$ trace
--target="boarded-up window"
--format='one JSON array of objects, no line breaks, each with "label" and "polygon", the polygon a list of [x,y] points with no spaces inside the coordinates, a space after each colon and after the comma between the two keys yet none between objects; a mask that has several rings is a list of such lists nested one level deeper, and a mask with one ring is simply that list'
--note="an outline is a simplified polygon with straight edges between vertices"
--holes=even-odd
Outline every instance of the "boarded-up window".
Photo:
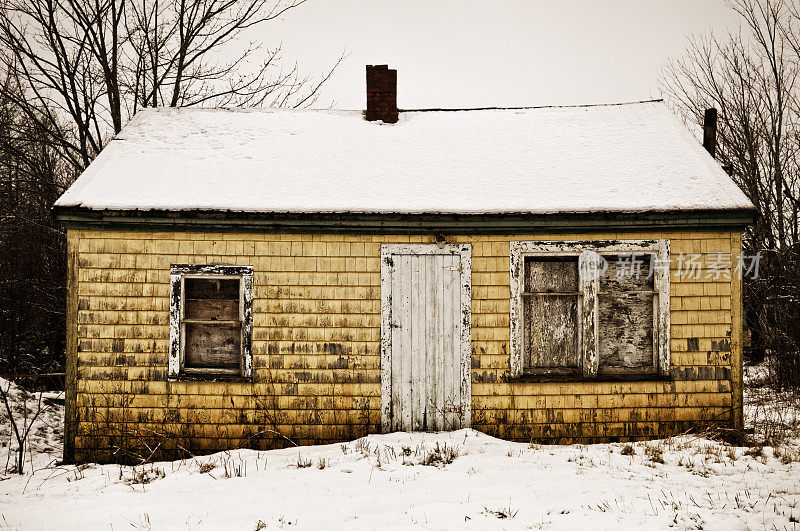
[{"label": "boarded-up window", "polygon": [[245,266],[172,266],[171,271],[171,303],[170,376],[204,374],[249,376],[251,371],[252,291],[252,268]]},{"label": "boarded-up window", "polygon": [[575,372],[579,366],[578,343],[578,257],[526,257],[524,261],[524,278],[523,309],[525,352],[525,366],[551,370],[551,372]]},{"label": "boarded-up window", "polygon": [[515,377],[524,374],[560,374],[593,377],[598,375],[667,373],[669,369],[669,246],[667,240],[625,240],[621,241],[544,242],[511,242],[511,372]]},{"label": "boarded-up window", "polygon": [[599,345],[599,373],[623,373],[633,369],[639,372],[656,372],[656,360],[654,356],[654,334],[657,324],[654,320],[656,309],[653,304],[657,299],[655,290],[651,255],[606,255],[602,257],[607,261],[607,270],[599,277],[598,307],[599,317],[598,341]]},{"label": "boarded-up window", "polygon": [[184,336],[184,369],[226,369],[239,370],[241,361],[241,342],[242,324],[240,316],[241,297],[240,292],[240,280],[227,278],[184,278],[184,317],[182,321]]}]

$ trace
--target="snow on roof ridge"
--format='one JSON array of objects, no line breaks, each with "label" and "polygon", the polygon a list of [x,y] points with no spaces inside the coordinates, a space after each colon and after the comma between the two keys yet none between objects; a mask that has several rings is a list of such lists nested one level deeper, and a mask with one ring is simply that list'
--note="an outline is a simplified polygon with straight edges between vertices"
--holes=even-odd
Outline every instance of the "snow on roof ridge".
[{"label": "snow on roof ridge", "polygon": [[632,105],[664,102],[663,97],[658,99],[640,100],[620,102],[584,104],[554,105],[520,106],[497,106],[475,107],[453,108],[440,107],[428,108],[404,109],[397,109],[401,112],[442,112],[465,111],[498,110],[526,110],[549,109],[564,109],[581,108],[606,107]]}]

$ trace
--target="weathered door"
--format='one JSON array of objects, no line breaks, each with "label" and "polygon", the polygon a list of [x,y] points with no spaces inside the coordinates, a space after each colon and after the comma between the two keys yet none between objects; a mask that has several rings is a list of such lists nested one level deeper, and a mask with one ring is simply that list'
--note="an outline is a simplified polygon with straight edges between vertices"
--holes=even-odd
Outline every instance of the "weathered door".
[{"label": "weathered door", "polygon": [[471,246],[464,245],[382,245],[382,317],[381,334],[382,426],[384,431],[429,431],[457,429],[470,426],[470,398]]}]

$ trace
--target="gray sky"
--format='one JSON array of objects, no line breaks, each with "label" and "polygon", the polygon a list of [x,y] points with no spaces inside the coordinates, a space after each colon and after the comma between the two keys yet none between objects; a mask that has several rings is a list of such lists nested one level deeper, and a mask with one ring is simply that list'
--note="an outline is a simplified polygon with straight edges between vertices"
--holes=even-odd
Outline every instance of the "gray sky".
[{"label": "gray sky", "polygon": [[680,54],[690,34],[735,27],[738,22],[722,0],[670,0],[662,2],[623,0],[526,1],[420,0],[311,0],[283,17],[262,26],[252,35],[270,46],[283,41],[285,62],[297,60],[304,72],[317,74],[332,63],[345,47],[350,54],[325,87],[321,104],[334,100],[337,108],[359,109],[364,107],[364,64],[387,64],[398,70],[398,104],[400,108],[569,104],[625,101],[658,98],[657,74],[669,57]]}]

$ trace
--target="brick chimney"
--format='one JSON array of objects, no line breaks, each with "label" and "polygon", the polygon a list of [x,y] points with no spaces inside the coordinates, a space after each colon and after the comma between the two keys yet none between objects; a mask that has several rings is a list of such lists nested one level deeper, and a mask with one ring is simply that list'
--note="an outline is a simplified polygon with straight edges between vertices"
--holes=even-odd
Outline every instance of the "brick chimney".
[{"label": "brick chimney", "polygon": [[365,118],[369,121],[381,120],[386,123],[396,123],[398,119],[397,98],[397,71],[388,69],[388,65],[366,65],[367,104]]},{"label": "brick chimney", "polygon": [[703,124],[703,146],[709,153],[713,157],[715,157],[716,149],[717,116],[717,108],[710,108],[705,110]]}]

